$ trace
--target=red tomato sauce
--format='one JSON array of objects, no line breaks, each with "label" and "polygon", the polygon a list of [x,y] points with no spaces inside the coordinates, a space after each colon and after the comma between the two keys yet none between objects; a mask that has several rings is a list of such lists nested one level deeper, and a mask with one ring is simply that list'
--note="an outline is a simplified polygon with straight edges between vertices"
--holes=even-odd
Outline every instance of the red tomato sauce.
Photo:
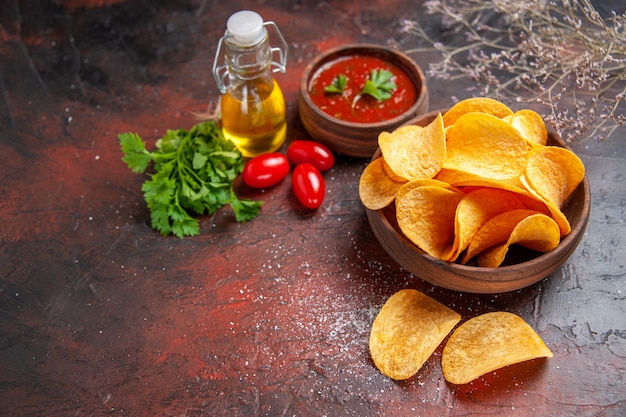
[{"label": "red tomato sauce", "polygon": [[[309,86],[309,94],[314,104],[327,114],[341,120],[360,123],[373,123],[391,119],[398,116],[410,108],[417,101],[417,91],[410,77],[403,69],[396,65],[377,57],[366,55],[353,55],[339,58],[320,67],[312,76]],[[353,100],[361,91],[372,70],[388,70],[394,74],[393,80],[397,87],[389,99],[380,101],[369,95],[364,95],[352,106]],[[325,92],[325,87],[331,85],[341,73],[348,79],[343,94]]]}]

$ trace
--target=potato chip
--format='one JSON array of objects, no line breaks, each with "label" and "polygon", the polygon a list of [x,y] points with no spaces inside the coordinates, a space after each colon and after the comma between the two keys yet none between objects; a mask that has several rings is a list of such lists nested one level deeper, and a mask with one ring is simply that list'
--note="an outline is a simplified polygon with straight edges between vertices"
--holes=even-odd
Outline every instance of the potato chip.
[{"label": "potato chip", "polygon": [[537,113],[528,109],[523,109],[503,118],[503,120],[509,123],[520,132],[520,133],[527,141],[533,145],[546,145],[548,137],[547,129],[542,117]]},{"label": "potato chip", "polygon": [[465,114],[476,112],[489,114],[499,118],[502,118],[513,114],[513,111],[503,103],[494,99],[483,97],[476,97],[463,100],[455,104],[443,115],[444,126],[447,127],[451,126],[456,122],[458,118]]},{"label": "potato chip", "polygon": [[571,225],[565,214],[561,210],[559,207],[550,203],[546,203],[547,206],[553,219],[556,221],[560,228],[561,232],[561,237],[568,235],[571,231]]},{"label": "potato chip", "polygon": [[434,178],[441,181],[454,185],[461,183],[472,182],[476,182],[488,180],[488,179],[478,175],[464,171],[443,167],[437,174]]},{"label": "potato chip", "polygon": [[459,189],[446,182],[435,179],[429,178],[424,178],[406,182],[398,189],[396,194],[396,198],[400,198],[406,193],[410,191],[415,188],[425,186],[432,186],[439,187],[452,190],[454,191],[461,192]]},{"label": "potato chip", "polygon": [[408,125],[397,128],[393,133],[383,132],[379,135],[378,141],[381,152],[389,168],[398,176],[407,180],[423,178],[433,178],[442,167],[446,155],[445,138],[441,113],[426,128],[414,125]]},{"label": "potato chip", "polygon": [[527,142],[513,126],[494,116],[482,113],[470,113],[461,116],[449,130],[446,143],[446,157],[443,168],[463,171],[487,179],[510,181],[515,184],[519,184],[519,178],[526,168],[530,147]]},{"label": "potato chip", "polygon": [[[522,181],[521,182],[523,188],[507,182],[485,179],[476,179],[474,180],[461,181],[454,183],[454,188],[461,190],[467,194],[474,190],[484,188],[492,188],[512,192],[522,201],[525,208],[539,212],[547,215],[551,215],[551,210],[547,207],[547,203],[537,195],[529,191]],[[523,181],[523,176],[519,178]]]},{"label": "potato chip", "polygon": [[525,218],[518,223],[513,230],[509,238],[505,243],[497,245],[481,252],[478,256],[477,262],[480,267],[497,267],[501,265],[505,258],[510,246],[516,244],[538,252],[548,252],[556,248],[560,241],[560,226],[550,217],[538,213]]},{"label": "potato chip", "polygon": [[526,207],[521,197],[517,194],[509,191],[493,188],[480,188],[468,193],[458,204],[455,216],[455,240],[452,253],[449,261],[455,261],[459,254],[465,250],[474,236],[487,221],[499,214],[516,209],[521,209]]},{"label": "potato chip", "polygon": [[583,164],[576,154],[566,148],[547,146],[535,149],[530,153],[525,170],[524,174],[529,186],[534,190],[544,199],[560,207],[563,203],[582,181],[585,174],[585,169]]},{"label": "potato chip", "polygon": [[393,202],[397,191],[402,185],[402,183],[397,182],[390,178],[386,173],[383,166],[383,158],[376,158],[367,165],[362,174],[359,181],[359,195],[364,206],[371,210],[378,210],[387,206]]},{"label": "potato chip", "polygon": [[559,206],[552,202],[546,200],[535,190],[533,188],[528,182],[525,176],[523,176],[520,178],[525,186],[529,193],[535,196],[538,200],[543,202],[547,208],[552,218],[556,221],[560,228],[562,237],[568,235],[571,231],[571,226],[568,219],[562,211]]},{"label": "potato chip", "polygon": [[392,295],[385,303],[372,324],[369,342],[370,353],[376,367],[385,375],[395,380],[403,380],[415,375],[461,318],[459,314],[422,293],[413,289],[404,289]]},{"label": "potato chip", "polygon": [[454,241],[454,219],[457,205],[465,194],[436,186],[422,186],[409,191],[396,200],[396,216],[400,229],[405,236],[425,252],[439,259],[446,259],[445,253],[449,253]]},{"label": "potato chip", "polygon": [[585,168],[582,162],[575,153],[565,148],[547,146],[535,149],[530,153],[525,172],[521,179],[523,183],[530,192],[545,202],[555,220],[561,228],[561,237],[569,234],[571,230],[569,221],[561,210],[562,205],[576,188],[584,180]]},{"label": "potato chip", "polygon": [[443,350],[442,357],[442,369],[445,379],[452,384],[466,384],[485,374],[510,365],[538,358],[554,356],[551,351],[531,326],[526,323],[521,317],[509,312],[490,312],[471,319],[459,326],[450,337]]},{"label": "potato chip", "polygon": [[388,176],[393,180],[397,182],[404,183],[408,181],[404,178],[398,175],[392,170],[384,159],[385,158],[381,158],[383,161],[383,167],[387,176]]},{"label": "potato chip", "polygon": [[461,262],[465,264],[476,255],[490,247],[504,243],[508,241],[516,226],[525,218],[538,213],[534,211],[525,209],[515,209],[495,216],[486,222],[475,234],[469,244],[466,253]]}]

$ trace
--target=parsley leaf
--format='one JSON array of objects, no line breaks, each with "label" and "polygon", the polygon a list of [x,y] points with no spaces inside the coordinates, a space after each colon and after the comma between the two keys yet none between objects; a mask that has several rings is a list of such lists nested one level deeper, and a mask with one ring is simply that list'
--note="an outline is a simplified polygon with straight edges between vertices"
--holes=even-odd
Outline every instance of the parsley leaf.
[{"label": "parsley leaf", "polygon": [[397,86],[393,81],[393,73],[390,71],[382,69],[371,70],[370,77],[366,82],[360,93],[354,98],[353,107],[360,98],[364,95],[370,95],[379,101],[383,101],[391,98],[392,94],[396,90]]},{"label": "parsley leaf", "polygon": [[152,158],[149,152],[145,149],[145,145],[138,135],[131,133],[121,134],[119,138],[121,142],[122,150],[125,156],[121,159],[136,173],[143,173],[152,159]]},{"label": "parsley leaf", "polygon": [[345,75],[341,74],[340,74],[333,80],[332,84],[329,85],[325,87],[325,92],[330,93],[334,93],[343,94],[345,90],[345,88],[347,84],[347,79]]},{"label": "parsley leaf", "polygon": [[381,70],[371,70],[370,79],[367,80],[361,94],[368,94],[380,101],[382,101],[390,98],[393,92],[397,87],[395,83],[392,81],[393,73],[387,70]]},{"label": "parsley leaf", "polygon": [[144,173],[152,161],[154,171],[141,187],[151,216],[151,226],[165,236],[172,234],[178,237],[199,235],[199,222],[193,215],[212,214],[225,205],[230,205],[238,222],[244,222],[255,218],[259,213],[261,201],[238,200],[233,188],[233,180],[243,171],[244,163],[242,155],[232,142],[224,138],[221,130],[215,121],[207,121],[195,125],[188,132],[182,129],[168,130],[164,136],[157,141],[155,150],[150,152],[141,138],[135,133],[123,133],[118,136],[123,154],[123,160],[134,173]]}]

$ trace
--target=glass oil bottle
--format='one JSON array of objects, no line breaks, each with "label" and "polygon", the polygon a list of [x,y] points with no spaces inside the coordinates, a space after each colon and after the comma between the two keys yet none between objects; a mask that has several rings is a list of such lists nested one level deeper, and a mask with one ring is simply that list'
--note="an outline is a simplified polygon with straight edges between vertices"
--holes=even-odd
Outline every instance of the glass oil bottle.
[{"label": "glass oil bottle", "polygon": [[[257,12],[245,10],[234,14],[228,19],[226,32],[219,42],[213,66],[213,74],[222,95],[220,104],[223,135],[232,141],[246,158],[278,150],[285,141],[287,129],[283,94],[272,73],[278,71],[285,73],[288,47],[279,30],[273,22],[264,22]],[[282,49],[271,47],[269,41],[268,27],[274,28],[282,45]],[[279,62],[272,61],[274,53],[278,54]],[[220,64],[223,48],[224,52],[223,63]]]}]

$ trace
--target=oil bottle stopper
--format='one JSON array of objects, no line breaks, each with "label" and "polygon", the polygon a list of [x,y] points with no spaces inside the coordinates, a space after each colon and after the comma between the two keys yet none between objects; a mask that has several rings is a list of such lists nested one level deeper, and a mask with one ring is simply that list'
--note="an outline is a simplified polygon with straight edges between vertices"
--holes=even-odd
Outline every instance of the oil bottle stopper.
[{"label": "oil bottle stopper", "polygon": [[227,34],[232,36],[231,41],[232,42],[241,46],[251,46],[256,44],[264,38],[265,34],[265,29],[262,17],[256,12],[247,10],[243,10],[231,15],[227,22]]}]

